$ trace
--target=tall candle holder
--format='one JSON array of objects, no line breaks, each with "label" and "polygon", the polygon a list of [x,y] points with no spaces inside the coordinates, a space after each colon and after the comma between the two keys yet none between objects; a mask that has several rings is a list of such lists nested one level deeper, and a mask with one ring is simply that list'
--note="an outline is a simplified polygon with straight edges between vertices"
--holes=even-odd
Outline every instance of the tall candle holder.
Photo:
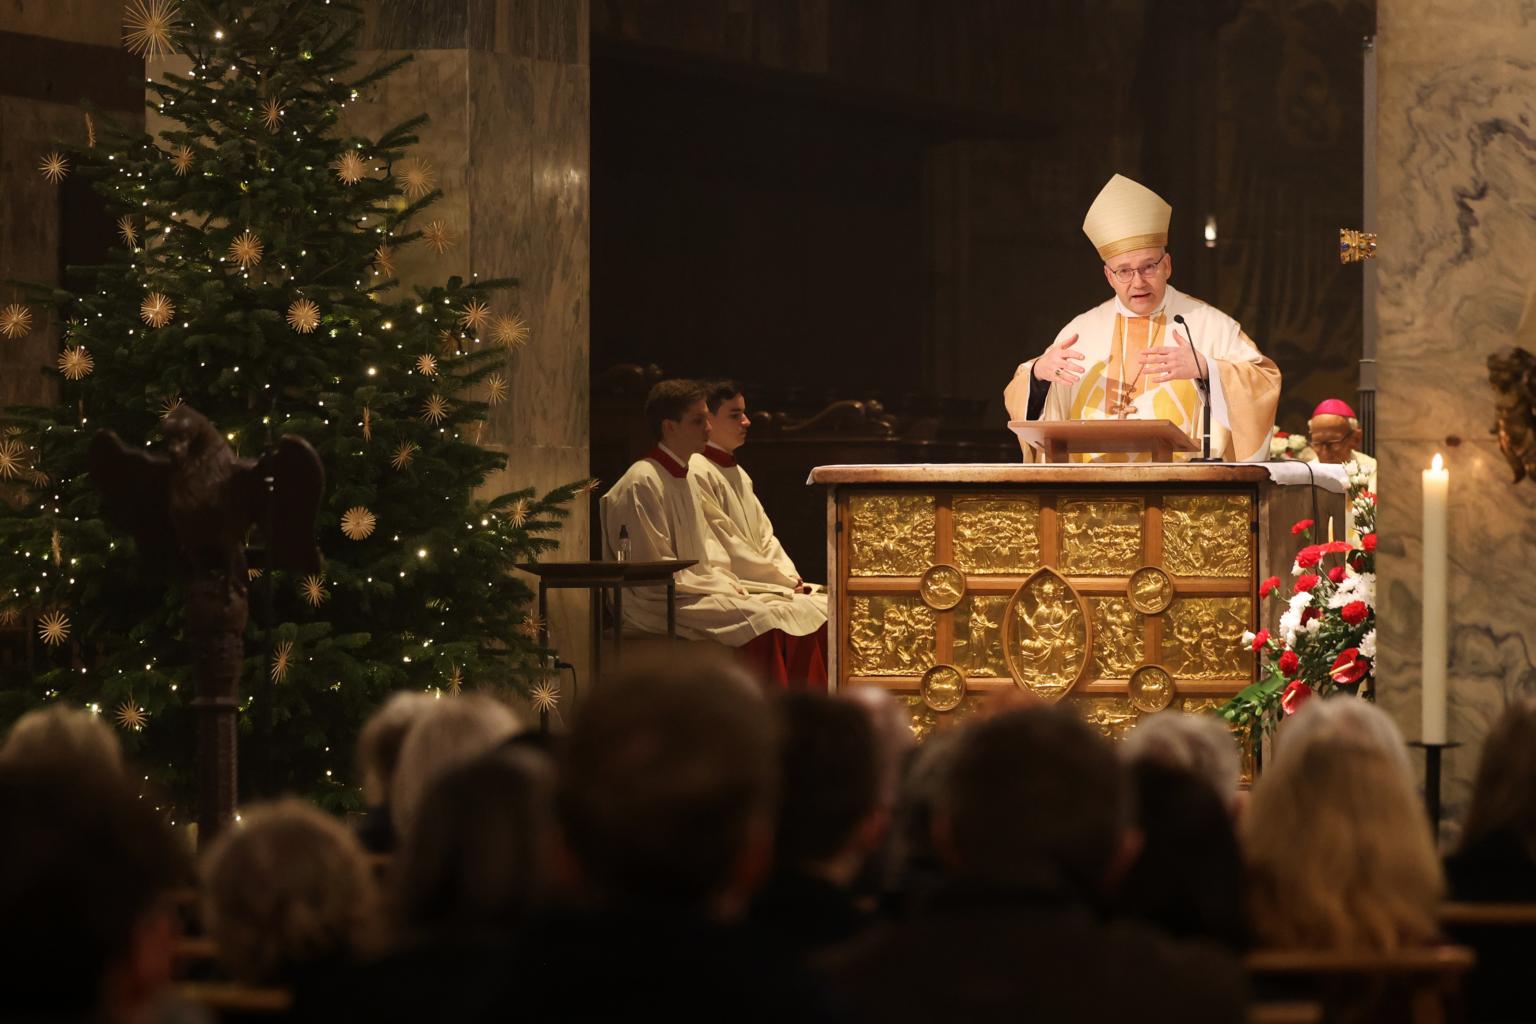
[{"label": "tall candle holder", "polygon": [[1433,834],[1438,842],[1441,819],[1441,789],[1442,755],[1444,750],[1462,746],[1460,742],[1443,742],[1411,741],[1410,746],[1421,748],[1425,751],[1425,782],[1424,795],[1427,812],[1432,824]]}]

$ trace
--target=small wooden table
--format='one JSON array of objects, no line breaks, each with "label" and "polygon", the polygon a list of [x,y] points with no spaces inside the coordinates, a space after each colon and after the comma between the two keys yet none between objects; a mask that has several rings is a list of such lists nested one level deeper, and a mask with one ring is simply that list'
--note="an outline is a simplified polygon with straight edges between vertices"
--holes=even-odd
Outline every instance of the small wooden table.
[{"label": "small wooden table", "polygon": [[667,593],[667,634],[676,637],[675,606],[675,573],[696,564],[696,560],[672,560],[655,561],[554,561],[519,563],[517,568],[539,577],[538,602],[541,646],[548,647],[547,592],[552,589],[586,589],[592,593],[591,623],[593,651],[592,677],[599,677],[601,668],[603,629],[602,597],[611,590],[615,604],[614,652],[618,654],[622,645],[622,595],[625,588],[643,586],[665,586]]},{"label": "small wooden table", "polygon": [[1200,446],[1175,424],[1168,420],[1102,419],[1101,420],[1011,421],[1008,427],[1025,442],[1041,449],[1049,463],[1066,463],[1072,453],[1149,453],[1153,462],[1170,463],[1174,451],[1198,451]]}]

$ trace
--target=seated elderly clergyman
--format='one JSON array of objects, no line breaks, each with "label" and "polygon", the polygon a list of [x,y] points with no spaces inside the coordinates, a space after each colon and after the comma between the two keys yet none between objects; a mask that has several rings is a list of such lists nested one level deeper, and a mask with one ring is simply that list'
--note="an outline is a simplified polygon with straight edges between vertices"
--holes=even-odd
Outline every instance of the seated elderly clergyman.
[{"label": "seated elderly clergyman", "polygon": [[[703,451],[711,432],[704,384],[687,379],[658,382],[647,397],[644,413],[656,447],[634,464],[601,500],[604,557],[613,558],[626,544],[631,561],[675,559],[695,560],[697,564],[675,575],[677,636],[693,640],[710,640],[740,649],[746,660],[779,685],[825,687],[826,600],[780,588],[776,592],[750,585],[731,570],[731,559],[706,524],[689,470],[690,458]],[[660,587],[629,588],[623,601],[624,627],[641,632],[666,632],[666,591]]]}]

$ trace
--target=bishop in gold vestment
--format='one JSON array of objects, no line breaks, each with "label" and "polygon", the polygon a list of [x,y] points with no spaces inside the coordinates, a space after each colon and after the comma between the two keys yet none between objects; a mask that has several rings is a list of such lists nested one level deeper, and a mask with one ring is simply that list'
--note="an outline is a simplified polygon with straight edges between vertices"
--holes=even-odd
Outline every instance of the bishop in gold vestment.
[{"label": "bishop in gold vestment", "polygon": [[[1196,441],[1202,436],[1204,405],[1211,403],[1211,454],[1229,461],[1266,460],[1280,389],[1280,372],[1230,316],[1169,286],[1173,257],[1166,248],[1171,207],[1146,187],[1116,174],[1102,190],[1087,214],[1083,228],[1099,253],[1114,297],[1068,322],[1045,353],[1020,365],[1004,392],[1011,420],[1129,418],[1170,420]],[[1147,458],[1109,453],[1095,461]],[[1035,457],[1025,444],[1025,458]]]}]

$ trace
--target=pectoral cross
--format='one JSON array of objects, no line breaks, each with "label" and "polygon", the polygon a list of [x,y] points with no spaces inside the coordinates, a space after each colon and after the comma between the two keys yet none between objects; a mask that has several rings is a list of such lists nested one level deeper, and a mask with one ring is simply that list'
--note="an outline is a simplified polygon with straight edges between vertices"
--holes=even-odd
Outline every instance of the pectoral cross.
[{"label": "pectoral cross", "polygon": [[1112,378],[1106,379],[1106,411],[1115,418],[1126,419],[1133,417],[1136,411],[1134,402],[1136,384],[1140,374],[1129,383]]}]

